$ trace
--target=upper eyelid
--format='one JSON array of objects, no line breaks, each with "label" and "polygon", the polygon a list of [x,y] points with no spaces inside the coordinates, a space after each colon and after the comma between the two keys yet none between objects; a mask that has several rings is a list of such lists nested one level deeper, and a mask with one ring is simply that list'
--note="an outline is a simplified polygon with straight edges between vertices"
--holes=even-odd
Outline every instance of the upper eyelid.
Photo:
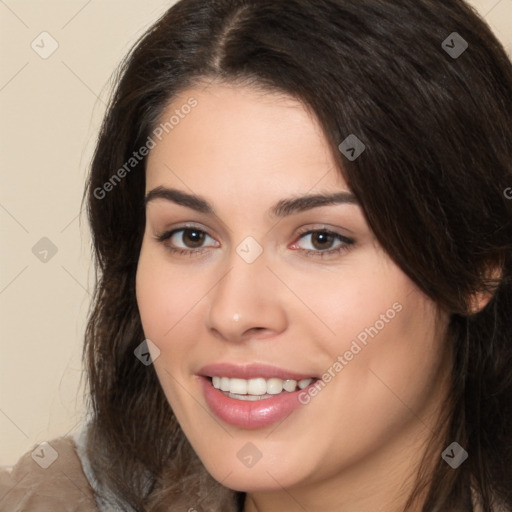
[{"label": "upper eyelid", "polygon": [[[313,227],[301,228],[295,236],[296,242],[305,236],[318,232],[325,232],[333,235],[345,243],[353,243],[354,240],[343,234],[338,232],[332,228],[319,226],[321,227]],[[195,225],[184,225],[166,230],[156,237],[161,238],[165,237],[166,240],[170,238],[179,232],[189,230],[196,230],[201,232],[213,239],[215,238],[206,230]]]},{"label": "upper eyelid", "polygon": [[[285,222],[295,222],[303,216],[312,214],[316,211],[321,214],[325,208],[334,208],[337,206],[354,206],[360,209],[358,202],[347,201],[337,204],[326,204],[320,205],[282,217],[276,224],[281,224]],[[198,214],[198,218],[203,218],[204,216],[206,222],[214,221],[216,224],[218,221],[219,227],[215,229],[224,234],[233,231],[215,212],[212,218],[207,218],[209,214],[194,210],[194,212]],[[349,236],[354,236],[357,234],[348,228],[344,227],[342,228],[333,228],[336,229],[341,229],[347,232]],[[157,204],[161,202],[166,202],[159,198],[158,198],[147,203],[147,207],[150,207],[153,203]],[[276,223],[272,223],[267,232],[271,231],[275,227]],[[189,209],[187,206],[176,205],[180,208]],[[196,228],[205,231],[205,230],[200,227]],[[146,216],[148,216],[148,212],[146,210]],[[154,215],[151,212],[151,217]],[[321,222],[317,224],[322,224]],[[329,230],[330,228],[325,228]]]}]

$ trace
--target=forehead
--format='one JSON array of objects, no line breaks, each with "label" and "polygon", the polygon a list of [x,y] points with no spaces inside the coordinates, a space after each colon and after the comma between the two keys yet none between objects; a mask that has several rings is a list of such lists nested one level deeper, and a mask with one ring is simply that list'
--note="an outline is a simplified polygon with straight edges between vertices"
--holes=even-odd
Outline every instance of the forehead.
[{"label": "forehead", "polygon": [[323,188],[327,187],[346,188],[319,123],[312,113],[295,98],[274,92],[266,92],[247,87],[224,85],[205,85],[188,89],[173,98],[160,117],[160,139],[154,138],[156,145],[149,153],[147,167],[147,189],[163,184],[181,184],[206,192],[220,189],[241,190],[252,186],[251,192],[261,191],[269,187],[280,188],[287,187],[290,192],[308,190],[321,180]]}]

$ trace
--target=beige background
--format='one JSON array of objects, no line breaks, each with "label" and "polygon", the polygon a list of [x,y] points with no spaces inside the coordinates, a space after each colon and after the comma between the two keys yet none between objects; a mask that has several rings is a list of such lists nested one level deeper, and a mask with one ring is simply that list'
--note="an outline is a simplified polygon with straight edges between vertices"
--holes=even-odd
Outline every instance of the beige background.
[{"label": "beige background", "polygon": [[[78,429],[84,413],[81,361],[82,340],[94,274],[90,259],[90,239],[85,215],[79,216],[85,176],[109,91],[109,79],[115,67],[141,33],[175,1],[165,0],[94,0],[38,1],[0,0],[0,227],[2,238],[0,267],[0,465],[11,464],[32,445]],[[503,42],[512,59],[512,0],[471,0]],[[38,54],[50,51],[58,43],[58,49],[45,60]],[[50,240],[57,252],[53,255],[46,242],[38,242],[44,237]]]}]

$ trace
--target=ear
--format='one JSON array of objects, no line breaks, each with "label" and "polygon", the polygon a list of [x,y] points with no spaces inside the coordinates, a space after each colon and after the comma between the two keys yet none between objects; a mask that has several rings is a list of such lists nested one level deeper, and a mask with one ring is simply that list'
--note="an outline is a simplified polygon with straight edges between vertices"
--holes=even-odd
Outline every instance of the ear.
[{"label": "ear", "polygon": [[493,295],[488,292],[476,292],[471,296],[470,303],[470,314],[473,315],[479,313],[488,303],[491,299]]},{"label": "ear", "polygon": [[485,282],[488,290],[473,293],[470,298],[470,314],[476,314],[483,310],[492,298],[497,288],[502,276],[502,265],[491,267],[491,269],[486,273]]}]

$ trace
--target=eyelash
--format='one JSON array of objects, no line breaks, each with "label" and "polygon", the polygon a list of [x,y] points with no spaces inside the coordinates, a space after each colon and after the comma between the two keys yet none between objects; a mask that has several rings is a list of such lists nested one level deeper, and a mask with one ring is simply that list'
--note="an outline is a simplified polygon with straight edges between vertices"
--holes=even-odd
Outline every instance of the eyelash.
[{"label": "eyelash", "polygon": [[[298,240],[309,234],[321,233],[333,236],[343,243],[333,249],[323,250],[298,249],[309,257],[318,257],[323,258],[331,256],[340,255],[348,251],[355,241],[340,234],[326,229],[306,229],[298,233]],[[164,232],[155,236],[157,241],[164,244],[166,248],[176,255],[198,256],[208,249],[205,247],[197,249],[186,249],[174,247],[164,243],[175,234],[179,232],[194,231],[205,234],[210,237],[206,232],[193,226],[183,226],[173,230]]]}]

